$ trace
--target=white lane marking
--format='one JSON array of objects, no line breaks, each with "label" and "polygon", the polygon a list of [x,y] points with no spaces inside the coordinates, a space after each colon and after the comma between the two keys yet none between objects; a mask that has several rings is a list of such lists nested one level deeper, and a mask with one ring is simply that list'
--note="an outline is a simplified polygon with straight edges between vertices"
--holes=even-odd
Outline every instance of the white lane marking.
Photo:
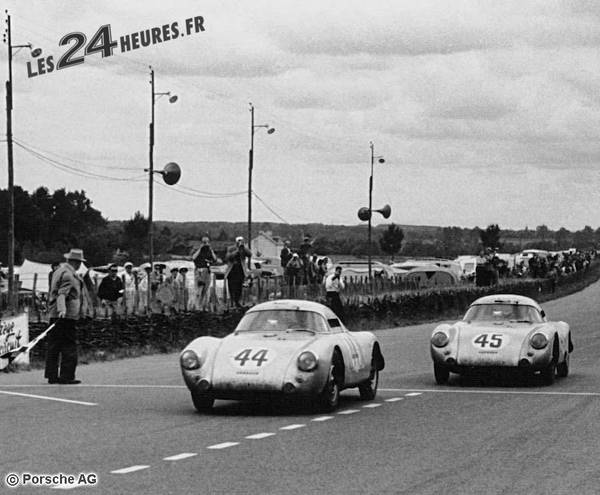
[{"label": "white lane marking", "polygon": [[395,397],[393,398],[385,399],[385,402],[395,402],[403,400],[403,398],[401,397]]},{"label": "white lane marking", "polygon": [[[540,391],[500,390],[478,389],[419,389],[418,391],[422,393],[452,393],[475,394],[519,395],[560,396],[583,396],[600,397],[600,392],[572,392],[550,391]],[[407,392],[411,390],[415,391],[415,389],[380,389],[380,391],[389,392]]]},{"label": "white lane marking", "polygon": [[311,420],[314,422],[321,422],[329,420],[335,418],[332,416],[319,416],[321,417],[317,417]]},{"label": "white lane marking", "polygon": [[69,490],[83,485],[75,485],[77,484],[70,485],[66,484],[63,484],[59,485],[54,485],[49,488],[54,489]]},{"label": "white lane marking", "polygon": [[239,445],[239,442],[226,442],[222,443],[213,445],[206,447],[209,449],[223,449],[238,445]]},{"label": "white lane marking", "polygon": [[364,408],[376,408],[381,406],[383,404],[379,403],[374,403],[365,405],[361,406]]},{"label": "white lane marking", "polygon": [[182,453],[180,454],[179,454],[163,458],[163,460],[168,461],[176,461],[199,455],[196,453]]},{"label": "white lane marking", "polygon": [[337,413],[337,414],[342,415],[347,415],[356,413],[360,412],[359,410],[355,409],[347,409],[349,410],[344,410]]},{"label": "white lane marking", "polygon": [[405,394],[406,397],[412,397],[422,395],[422,392],[413,392]]},{"label": "white lane marking", "polygon": [[89,406],[96,406],[97,403],[86,402],[59,398],[55,397],[45,396],[38,395],[13,392],[4,391],[0,390],[0,394],[4,394],[9,395],[46,400],[75,404]]},{"label": "white lane marking", "polygon": [[115,474],[126,474],[142,470],[147,469],[151,466],[147,465],[133,465],[135,466],[131,466],[111,471],[110,472],[110,473]]},{"label": "white lane marking", "polygon": [[261,439],[276,435],[274,434],[276,433],[269,432],[265,432],[263,433],[259,433],[250,435],[245,437],[247,439]]},{"label": "white lane marking", "polygon": [[[143,389],[187,389],[187,386],[183,385],[168,385],[136,384],[93,384],[83,383],[77,385],[77,388],[120,388]],[[3,384],[2,388],[48,388],[48,384],[44,383],[45,384]]]},{"label": "white lane marking", "polygon": [[293,430],[305,427],[307,425],[305,424],[293,424],[279,428],[281,430]]}]

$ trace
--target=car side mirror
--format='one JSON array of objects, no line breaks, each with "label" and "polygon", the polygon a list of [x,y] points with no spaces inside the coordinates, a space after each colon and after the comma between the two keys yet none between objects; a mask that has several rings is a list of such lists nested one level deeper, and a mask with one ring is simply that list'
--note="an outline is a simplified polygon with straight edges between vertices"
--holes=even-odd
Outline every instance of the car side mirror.
[{"label": "car side mirror", "polygon": [[542,309],[540,313],[543,319],[544,317],[545,319],[546,315],[544,309],[543,311]]}]

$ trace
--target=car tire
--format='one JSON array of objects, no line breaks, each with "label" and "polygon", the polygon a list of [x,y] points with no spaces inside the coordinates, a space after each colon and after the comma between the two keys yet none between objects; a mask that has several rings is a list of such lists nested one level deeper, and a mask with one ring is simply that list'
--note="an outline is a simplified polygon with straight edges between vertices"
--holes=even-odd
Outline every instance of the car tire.
[{"label": "car tire", "polygon": [[359,390],[361,400],[365,400],[366,401],[375,399],[377,393],[379,376],[379,371],[373,361],[371,368],[370,377],[366,380],[359,384],[358,388]]},{"label": "car tire", "polygon": [[557,376],[562,378],[567,377],[569,373],[570,361],[570,356],[567,352],[565,358],[563,362],[558,364],[556,370]]},{"label": "car tire", "polygon": [[440,364],[434,363],[434,374],[435,380],[438,385],[443,385],[448,383],[450,372],[448,368]]},{"label": "car tire", "polygon": [[339,403],[340,385],[337,371],[339,371],[337,367],[343,366],[338,354],[334,353],[330,367],[328,377],[324,387],[318,397],[318,403],[319,409],[323,412],[332,412],[338,407]]},{"label": "car tire", "polygon": [[550,385],[554,384],[557,368],[554,358],[552,361],[543,369],[542,369],[540,374],[542,381],[545,385]]},{"label": "car tire", "polygon": [[211,410],[214,404],[214,397],[208,395],[195,392],[191,392],[192,401],[195,407],[198,412],[207,412]]}]

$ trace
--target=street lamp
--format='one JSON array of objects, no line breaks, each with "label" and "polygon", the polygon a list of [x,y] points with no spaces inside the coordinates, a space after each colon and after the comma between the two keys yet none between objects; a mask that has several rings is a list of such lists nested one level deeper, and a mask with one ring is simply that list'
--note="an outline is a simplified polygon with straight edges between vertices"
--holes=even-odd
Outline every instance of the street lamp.
[{"label": "street lamp", "polygon": [[[249,102],[251,115],[250,138],[249,162],[248,185],[248,223],[247,227],[248,235],[248,246],[251,251],[252,231],[251,223],[252,221],[252,178],[253,164],[254,142],[254,135],[257,128],[266,128],[268,134],[273,134],[276,130],[267,124],[259,125],[254,125],[254,106]],[[249,257],[248,262],[248,268],[251,268],[251,260]]]},{"label": "street lamp", "polygon": [[14,299],[15,295],[14,278],[14,179],[13,153],[12,122],[12,110],[13,106],[12,87],[12,59],[13,49],[29,48],[33,57],[38,57],[42,51],[40,48],[33,49],[31,43],[20,45],[13,45],[11,35],[11,18],[7,10],[5,12],[7,16],[6,22],[7,26],[2,40],[7,44],[8,52],[8,79],[6,82],[6,104],[7,120],[6,129],[7,151],[8,175],[8,191],[9,195],[8,218],[8,307],[10,311],[14,311]]},{"label": "street lamp", "polygon": [[[382,156],[375,156],[374,151],[374,146],[373,142],[370,142],[371,157],[370,164],[369,193],[369,204],[368,208],[360,208],[358,212],[358,216],[360,220],[368,220],[368,278],[373,293],[372,262],[372,245],[371,247],[372,229],[371,219],[372,217],[372,198],[373,180],[374,162],[377,158],[378,163],[384,163],[385,161]],[[391,215],[391,208],[389,205],[385,205],[384,207],[375,211],[381,213],[386,219]]]},{"label": "street lamp", "polygon": [[[149,227],[149,258],[150,266],[152,267],[154,252],[154,240],[153,217],[153,173],[161,173],[166,182],[167,172],[167,168],[172,164],[168,164],[164,171],[154,171],[153,155],[155,120],[155,101],[162,96],[169,96],[168,103],[175,103],[179,97],[168,92],[155,92],[154,77],[154,70],[150,66],[150,72],[151,78],[150,82],[151,86],[151,116],[149,144],[149,168],[144,170],[149,172],[149,211],[148,215]],[[179,179],[179,175],[177,178],[173,184]],[[179,167],[173,163],[178,169]]]}]

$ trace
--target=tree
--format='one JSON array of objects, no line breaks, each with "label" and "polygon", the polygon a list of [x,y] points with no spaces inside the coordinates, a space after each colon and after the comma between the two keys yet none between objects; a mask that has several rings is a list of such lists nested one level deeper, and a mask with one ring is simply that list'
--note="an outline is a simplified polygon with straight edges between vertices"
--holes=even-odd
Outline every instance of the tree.
[{"label": "tree", "polygon": [[404,239],[404,233],[402,229],[393,223],[392,223],[382,235],[379,240],[379,245],[382,251],[390,256],[392,261],[395,254],[399,252],[402,246],[402,243]]},{"label": "tree", "polygon": [[484,249],[489,248],[493,250],[497,250],[501,247],[500,238],[500,229],[498,224],[491,224],[484,231],[480,231],[480,238]]},{"label": "tree", "polygon": [[148,243],[149,227],[149,221],[137,210],[133,218],[126,222],[123,227],[122,236],[122,247],[129,251],[131,258],[137,261],[141,261],[144,250],[143,247]]}]

